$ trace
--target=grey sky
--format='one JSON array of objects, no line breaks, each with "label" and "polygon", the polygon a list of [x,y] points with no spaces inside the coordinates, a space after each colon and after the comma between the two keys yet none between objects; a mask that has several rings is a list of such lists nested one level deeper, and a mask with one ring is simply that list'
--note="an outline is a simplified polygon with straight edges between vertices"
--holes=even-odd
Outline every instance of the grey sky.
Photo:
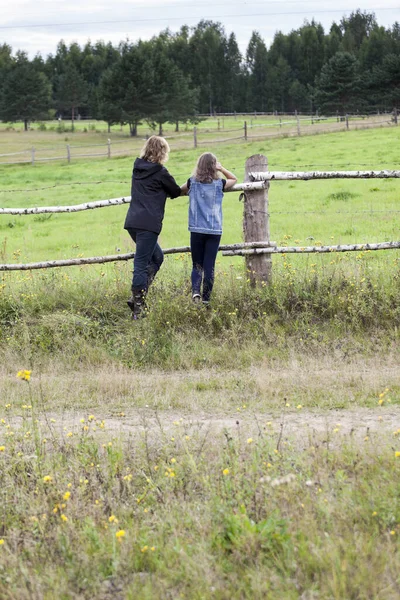
[{"label": "grey sky", "polygon": [[89,40],[93,42],[99,40],[110,41],[115,45],[122,40],[148,39],[168,27],[172,31],[177,31],[184,24],[194,26],[203,18],[221,22],[227,33],[234,32],[242,53],[244,53],[253,30],[257,30],[269,46],[276,31],[288,32],[301,26],[305,20],[314,19],[322,24],[327,32],[333,21],[338,21],[358,8],[375,13],[378,24],[388,27],[400,20],[400,0],[366,0],[361,6],[351,0],[340,0],[336,3],[320,0],[253,0],[64,0],[0,0],[1,15],[0,32],[0,43],[6,43],[12,46],[14,54],[17,50],[26,50],[31,57],[40,52],[44,58],[50,53],[54,53],[58,42],[62,39],[68,44],[76,40],[81,46]]}]

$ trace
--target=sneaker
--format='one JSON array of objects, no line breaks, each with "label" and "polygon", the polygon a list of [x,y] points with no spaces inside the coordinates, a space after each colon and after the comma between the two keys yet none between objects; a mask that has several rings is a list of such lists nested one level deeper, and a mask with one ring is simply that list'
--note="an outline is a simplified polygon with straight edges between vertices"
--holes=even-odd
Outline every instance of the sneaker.
[{"label": "sneaker", "polygon": [[201,298],[200,294],[196,293],[195,292],[192,296],[192,300],[194,304],[200,304],[201,302]]}]

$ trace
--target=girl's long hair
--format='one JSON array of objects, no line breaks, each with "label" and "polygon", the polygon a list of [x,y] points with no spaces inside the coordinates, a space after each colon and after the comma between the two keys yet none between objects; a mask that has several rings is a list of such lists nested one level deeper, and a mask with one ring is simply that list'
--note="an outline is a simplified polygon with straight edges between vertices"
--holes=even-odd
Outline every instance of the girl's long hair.
[{"label": "girl's long hair", "polygon": [[170,149],[168,142],[163,138],[159,136],[153,135],[148,139],[143,147],[141,152],[140,157],[150,162],[163,164],[167,161]]},{"label": "girl's long hair", "polygon": [[195,169],[193,175],[198,182],[203,183],[211,183],[218,178],[217,165],[217,159],[215,155],[207,152],[202,154],[199,158]]}]

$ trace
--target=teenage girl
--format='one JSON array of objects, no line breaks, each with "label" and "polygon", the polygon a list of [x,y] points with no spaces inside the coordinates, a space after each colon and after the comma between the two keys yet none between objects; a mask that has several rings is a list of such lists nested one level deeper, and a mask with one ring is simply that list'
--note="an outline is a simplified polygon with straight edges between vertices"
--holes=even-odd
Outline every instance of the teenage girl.
[{"label": "teenage girl", "polygon": [[[237,181],[236,176],[221,165],[213,153],[204,153],[199,158],[194,173],[182,187],[182,194],[189,194],[189,225],[191,252],[193,265],[191,278],[192,288],[192,298],[195,303],[209,303],[214,281],[215,262],[222,233],[222,208],[223,192],[234,186]],[[227,179],[219,178],[220,173]]]},{"label": "teenage girl", "polygon": [[134,257],[134,264],[132,286],[132,296],[127,302],[133,314],[134,319],[144,316],[145,300],[148,288],[160,268],[164,258],[162,250],[157,241],[161,231],[167,197],[175,198],[181,195],[181,189],[163,165],[168,159],[170,149],[167,142],[164,138],[154,135],[149,138],[142,150],[140,157],[135,160],[132,177],[131,200],[124,227],[136,244],[136,251]]}]

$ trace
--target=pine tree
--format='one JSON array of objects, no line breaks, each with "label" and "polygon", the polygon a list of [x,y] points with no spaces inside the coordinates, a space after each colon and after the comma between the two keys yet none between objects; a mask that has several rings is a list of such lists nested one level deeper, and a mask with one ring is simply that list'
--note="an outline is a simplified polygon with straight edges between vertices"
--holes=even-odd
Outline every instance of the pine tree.
[{"label": "pine tree", "polygon": [[362,98],[362,86],[358,71],[358,63],[356,59],[352,54],[345,52],[338,52],[324,65],[319,76],[316,81],[316,88],[315,92],[316,104],[322,112],[332,113],[339,112],[342,114],[360,109],[363,103]]},{"label": "pine tree", "polygon": [[0,112],[2,120],[9,121],[23,120],[25,132],[27,130],[29,121],[46,117],[51,103],[51,87],[44,73],[37,71],[24,52],[17,52],[16,58],[6,74],[2,88]]},{"label": "pine tree", "polygon": [[71,110],[72,131],[74,128],[75,112],[86,102],[88,94],[88,87],[83,77],[70,59],[66,65],[65,71],[58,79],[56,93],[56,102],[59,110]]}]

